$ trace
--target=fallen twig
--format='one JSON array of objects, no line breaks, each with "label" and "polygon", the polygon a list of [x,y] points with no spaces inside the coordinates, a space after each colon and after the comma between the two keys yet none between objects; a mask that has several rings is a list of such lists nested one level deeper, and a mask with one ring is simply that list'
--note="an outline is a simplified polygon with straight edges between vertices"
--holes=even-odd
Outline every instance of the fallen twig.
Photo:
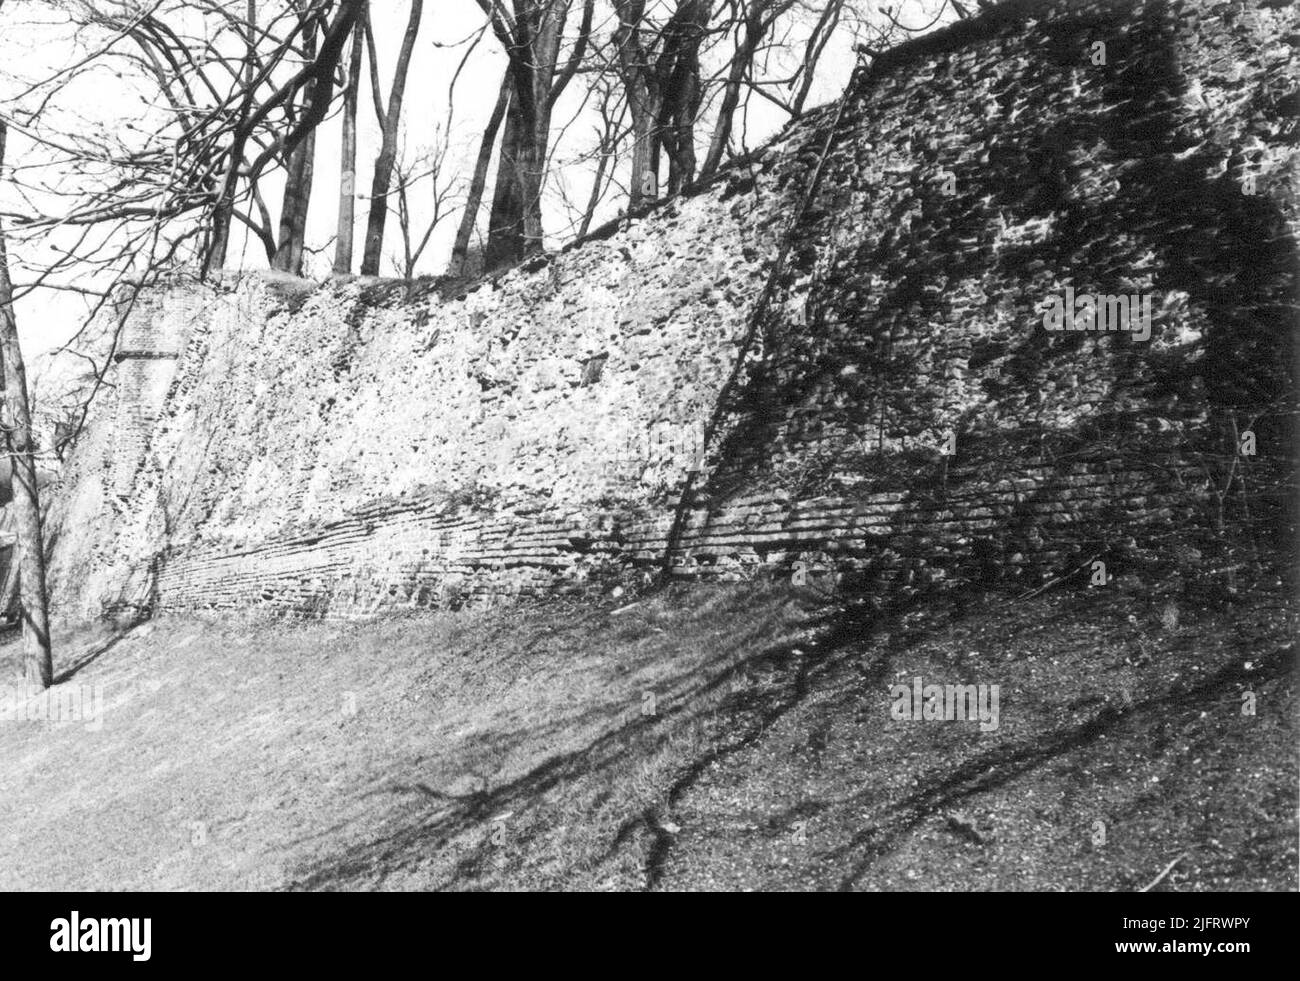
[{"label": "fallen twig", "polygon": [[1033,597],[1054,585],[1058,584],[1066,580],[1098,558],[1101,553],[1096,553],[1080,565],[1069,572],[1025,594],[1005,602],[1019,602]]},{"label": "fallen twig", "polygon": [[1188,853],[1185,852],[1180,854],[1167,865],[1160,873],[1160,874],[1147,885],[1138,891],[1145,892],[1149,891],[1161,882]]}]

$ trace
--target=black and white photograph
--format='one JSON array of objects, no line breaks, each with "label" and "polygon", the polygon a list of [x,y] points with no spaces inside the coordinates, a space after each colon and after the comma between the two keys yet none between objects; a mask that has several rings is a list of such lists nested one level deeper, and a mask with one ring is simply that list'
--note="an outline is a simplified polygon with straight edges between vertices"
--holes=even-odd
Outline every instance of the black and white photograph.
[{"label": "black and white photograph", "polygon": [[274,894],[290,915],[306,893],[447,893],[762,892],[1110,894],[1117,912],[1087,937],[1113,963],[1158,951],[1250,964],[1253,918],[1219,894],[1298,893],[1300,779],[1296,687],[1300,416],[1300,0],[0,0],[0,892],[8,909],[63,895],[24,946],[148,962],[150,919],[114,919],[113,893],[165,910],[173,895]]}]

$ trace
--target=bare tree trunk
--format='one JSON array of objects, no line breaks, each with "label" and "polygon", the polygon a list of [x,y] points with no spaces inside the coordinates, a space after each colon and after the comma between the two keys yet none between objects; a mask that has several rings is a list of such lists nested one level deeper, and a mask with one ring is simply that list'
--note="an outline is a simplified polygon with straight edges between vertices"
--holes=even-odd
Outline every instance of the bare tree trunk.
[{"label": "bare tree trunk", "polygon": [[236,177],[233,171],[235,166],[232,159],[231,167],[221,178],[217,201],[214,206],[211,222],[211,240],[206,251],[205,272],[210,269],[220,270],[225,267],[234,206],[234,188]]},{"label": "bare tree trunk", "polygon": [[586,208],[583,214],[580,226],[577,232],[577,237],[581,238],[587,234],[600,200],[606,171],[609,164],[612,150],[607,148],[607,143],[603,139],[600,145],[600,157]]},{"label": "bare tree trunk", "polygon": [[484,257],[485,267],[490,269],[516,261],[524,252],[524,201],[521,176],[522,160],[528,124],[522,121],[517,99],[512,99],[508,107],[499,153],[495,188],[489,220],[488,235]]},{"label": "bare tree trunk", "polygon": [[[206,251],[204,270],[225,268],[234,211],[234,201],[238,177],[237,171],[242,154],[233,153],[227,171],[222,175],[218,192],[218,198],[213,211],[209,245]],[[244,93],[240,107],[240,120],[241,126],[248,117],[253,96],[253,83],[257,49],[257,9],[256,0],[246,0],[245,25],[247,29],[246,52],[244,60]]]},{"label": "bare tree trunk", "polygon": [[377,158],[371,190],[371,201],[361,271],[362,275],[378,275],[388,206],[387,199],[396,155],[398,131],[409,63],[421,20],[423,0],[412,0],[410,15],[398,59],[384,120],[381,149]]},{"label": "bare tree trunk", "polygon": [[293,152],[287,174],[280,223],[280,241],[272,267],[298,276],[302,276],[306,225],[310,202],[314,167],[315,132],[307,136]]},{"label": "bare tree trunk", "polygon": [[511,77],[508,71],[501,84],[498,99],[484,131],[465,206],[452,250],[449,271],[451,275],[458,276],[463,274],[469,246],[480,208],[496,136],[510,104]]},{"label": "bare tree trunk", "polygon": [[623,0],[615,4],[620,23],[613,36],[633,127],[633,141],[629,195],[629,208],[634,209],[647,200],[652,200],[658,196],[658,175],[659,143],[657,122],[662,101],[656,74],[641,38],[641,29],[646,5],[645,0]]},{"label": "bare tree trunk", "polygon": [[673,126],[676,142],[676,151],[670,156],[669,192],[676,195],[691,185],[695,177],[696,165],[695,142],[695,124],[701,102],[698,73],[688,81],[687,106],[676,118]]},{"label": "bare tree trunk", "polygon": [[732,60],[725,88],[709,150],[700,172],[700,178],[704,179],[713,175],[721,164],[730,140],[735,111],[738,106],[743,82],[750,72],[756,52],[771,21],[764,16],[772,5],[772,0],[751,0],[745,18],[745,34]]},{"label": "bare tree trunk", "polygon": [[[8,270],[5,234],[0,225],[0,359],[3,363],[3,423],[11,465],[16,534],[16,559],[19,569],[23,626],[24,671],[27,684],[44,689],[52,684],[53,679],[43,542],[26,379],[13,304],[13,292]],[[3,165],[7,125],[0,119],[0,166]]]},{"label": "bare tree trunk", "polygon": [[815,78],[817,65],[827,43],[834,32],[843,10],[844,0],[828,0],[814,29],[807,40],[804,55],[803,64],[800,70],[803,74],[799,88],[791,106],[793,115],[797,116],[801,114]]},{"label": "bare tree trunk", "polygon": [[659,151],[658,121],[660,102],[647,70],[630,76],[626,86],[628,108],[632,117],[633,139],[631,171],[631,181],[629,189],[629,209],[634,209],[646,201],[652,201],[658,197],[659,183],[658,179]]},{"label": "bare tree trunk", "polygon": [[[281,210],[278,248],[271,264],[273,268],[298,276],[302,276],[305,233],[311,194],[314,164],[315,131],[313,130],[293,151],[286,164],[286,179]],[[304,32],[304,55],[308,63],[315,60],[318,23],[314,21]],[[302,107],[304,111],[313,103],[315,83],[310,81],[302,90]]]},{"label": "bare tree trunk", "polygon": [[544,246],[544,236],[542,220],[542,191],[545,175],[550,123],[549,112],[535,121],[535,128],[530,142],[520,157],[520,188],[523,199],[523,253],[527,255],[542,251]]},{"label": "bare tree trunk", "polygon": [[528,119],[519,107],[520,100],[512,98],[507,112],[505,128],[502,137],[485,260],[488,268],[506,265],[543,248],[543,236],[541,197],[551,116],[549,109],[536,100],[535,115]]},{"label": "bare tree trunk", "polygon": [[344,97],[337,231],[333,271],[337,274],[348,274],[352,267],[355,218],[356,162],[356,125],[360,76],[363,52],[363,21],[360,17],[355,28]]},{"label": "bare tree trunk", "polygon": [[496,186],[484,259],[489,269],[505,265],[542,250],[544,237],[541,208],[541,199],[550,122],[549,110],[528,121],[516,110],[517,100],[512,99],[507,115],[500,151]]},{"label": "bare tree trunk", "polygon": [[622,110],[616,118],[610,114],[610,101],[613,97],[612,87],[607,87],[604,91],[599,111],[602,119],[602,129],[599,141],[598,150],[600,157],[592,187],[577,235],[580,239],[587,234],[596,211],[615,167],[619,128],[622,120]]},{"label": "bare tree trunk", "polygon": [[[646,0],[615,0],[620,23],[614,35],[620,73],[632,117],[634,138],[629,206],[633,208],[660,195],[660,144],[669,160],[668,190],[678,194],[692,181],[695,169],[694,130],[701,99],[699,76],[699,51],[712,11],[712,0],[681,0],[669,21],[660,29],[658,39],[643,37]],[[652,57],[651,50],[657,45],[660,52]]]},{"label": "bare tree trunk", "polygon": [[712,0],[688,0],[680,5],[684,18],[676,24],[672,43],[675,53],[665,95],[665,118],[663,131],[669,138],[669,192],[677,195],[693,183],[696,169],[695,129],[703,98],[699,50],[712,15]]},{"label": "bare tree trunk", "polygon": [[514,0],[514,21],[502,16],[505,8],[486,0],[476,0],[488,18],[507,55],[513,90],[503,135],[486,255],[488,267],[502,266],[543,248],[542,196],[552,113],[557,101],[579,68],[590,37],[594,0],[584,0],[581,24],[569,57],[562,69],[557,63],[564,26],[572,0]]},{"label": "bare tree trunk", "polygon": [[658,177],[659,155],[659,145],[657,121],[658,112],[644,100],[630,100],[629,104],[633,119],[632,183],[629,192],[629,207],[634,208],[647,201],[653,201],[658,197],[659,183]]}]

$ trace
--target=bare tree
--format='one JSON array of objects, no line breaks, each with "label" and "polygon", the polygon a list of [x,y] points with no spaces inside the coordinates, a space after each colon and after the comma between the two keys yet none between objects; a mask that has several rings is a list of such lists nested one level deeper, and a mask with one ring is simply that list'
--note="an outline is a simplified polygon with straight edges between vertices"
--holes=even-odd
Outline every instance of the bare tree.
[{"label": "bare tree", "polygon": [[[94,381],[78,390],[65,438],[75,438],[107,376],[122,328],[138,297],[181,256],[199,258],[210,269],[221,222],[222,184],[232,172],[243,185],[242,197],[231,198],[231,216],[249,226],[272,258],[278,249],[269,215],[258,191],[258,179],[270,164],[286,161],[328,112],[339,56],[353,28],[363,0],[283,0],[260,9],[208,0],[61,0],[74,15],[77,43],[90,50],[67,67],[22,86],[3,105],[7,131],[22,136],[29,159],[9,171],[5,198],[19,205],[0,212],[8,221],[8,246],[20,240],[24,263],[9,252],[12,301],[38,290],[61,290],[87,297],[88,308],[81,325],[58,350],[87,358]],[[91,124],[81,112],[52,111],[69,85],[103,68],[158,86],[154,95],[142,94],[137,115],[121,104],[115,127]],[[188,34],[162,17],[170,11],[192,30],[196,12],[215,18],[223,27],[211,30],[200,17],[197,34]],[[313,59],[305,33],[315,16],[318,38]],[[247,115],[240,111],[250,84],[257,90]],[[255,203],[262,220],[241,209],[241,200]],[[97,331],[106,312],[111,323],[99,344]],[[256,29],[256,44],[249,45],[250,24]]]},{"label": "bare tree", "polygon": [[[209,260],[215,268],[221,268],[225,264],[234,212],[237,174],[240,161],[232,156],[220,182],[220,189],[212,215]],[[246,124],[255,96],[255,72],[257,65],[257,11],[256,0],[247,0],[245,24],[241,25],[246,35],[246,50],[243,61],[243,73],[244,81],[242,97],[238,100],[240,125]],[[268,221],[267,233],[271,232]]]},{"label": "bare tree", "polygon": [[[414,278],[416,266],[429,243],[433,232],[452,212],[456,181],[447,166],[448,142],[437,132],[432,148],[420,153],[409,166],[401,156],[395,166],[396,186],[389,194],[396,197],[396,209],[402,241],[402,276],[409,280]],[[422,234],[417,232],[411,204],[411,189],[421,184],[425,179],[429,180],[431,188],[431,212]]]},{"label": "bare tree", "polygon": [[489,267],[507,264],[543,247],[542,198],[553,108],[582,63],[590,39],[594,0],[584,0],[580,24],[568,58],[561,67],[559,60],[564,28],[573,0],[513,0],[509,10],[503,0],[475,0],[486,15],[508,59],[508,71],[513,85],[500,146],[497,179],[489,225],[486,261]]},{"label": "bare tree", "polygon": [[[15,548],[20,579],[20,600],[22,608],[24,673],[26,684],[44,689],[52,685],[53,677],[42,528],[34,456],[34,444],[24,362],[19,341],[16,317],[13,305],[14,293],[9,273],[5,229],[0,222],[0,360],[3,370],[3,428],[11,478],[16,530]],[[4,165],[8,128],[4,119],[0,117],[0,173]]]},{"label": "bare tree", "polygon": [[342,128],[337,230],[333,271],[341,275],[350,273],[352,265],[355,222],[357,123],[357,115],[360,77],[364,48],[363,33],[368,11],[363,8],[354,31],[343,98]]},{"label": "bare tree", "polygon": [[483,132],[461,219],[453,246],[448,270],[450,275],[459,276],[464,274],[469,247],[481,205],[496,138],[509,107],[512,88],[512,77],[508,71],[502,81],[496,102]]},{"label": "bare tree", "polygon": [[422,15],[423,0],[411,0],[410,14],[399,53],[386,108],[380,92],[376,50],[369,20],[364,24],[376,113],[381,127],[381,144],[373,175],[368,223],[361,267],[362,275],[378,275],[388,206],[388,198],[396,157],[399,126],[408,70]]},{"label": "bare tree", "polygon": [[[276,160],[291,161],[296,150],[312,135],[332,105],[335,74],[345,45],[355,27],[365,0],[339,0],[337,11],[321,33],[319,45],[300,70],[262,99],[256,101],[246,87],[240,94],[241,105],[256,105],[256,109],[245,115],[242,109],[236,126],[218,127],[218,133],[229,134],[229,141],[220,156],[222,176],[208,225],[210,236],[205,253],[204,270],[220,267],[225,258],[222,225],[226,200],[233,200],[235,181],[242,176],[252,189],[268,164]],[[300,92],[306,95],[302,111],[292,115],[289,124],[278,130],[245,167],[239,165],[250,142],[257,144],[256,133],[272,113],[291,103]],[[277,49],[277,57],[259,72],[253,83],[254,88],[270,75],[272,65],[281,63],[298,35],[314,29],[315,18],[300,16],[298,24]],[[333,7],[333,0],[317,0],[312,9],[323,18]]]},{"label": "bare tree", "polygon": [[[273,265],[292,271],[300,270],[312,168],[314,131],[332,105],[335,76],[341,53],[363,7],[363,0],[282,0],[259,8],[255,0],[246,0],[238,16],[233,5],[204,0],[159,0],[144,7],[131,0],[68,0],[78,22],[110,33],[110,40],[96,56],[125,58],[158,86],[160,106],[169,107],[146,144],[119,159],[118,166],[132,170],[115,193],[86,201],[80,212],[63,221],[98,223],[118,217],[169,220],[202,212],[204,270],[220,268],[227,262],[233,220],[244,224],[260,239]],[[257,183],[270,164],[286,168],[286,185],[278,238]],[[147,210],[123,190],[143,185],[142,199],[163,189],[167,199]],[[132,56],[114,47],[117,40],[133,41],[138,53]],[[247,200],[257,206],[257,217],[240,207]],[[197,21],[197,35],[182,28]]]},{"label": "bare tree", "polygon": [[[272,268],[298,275],[302,273],[306,226],[312,186],[315,151],[315,133],[312,129],[285,161],[285,184],[280,215],[278,247],[271,261]],[[298,0],[303,21],[303,57],[307,63],[315,59],[317,35],[324,25],[308,5]],[[299,111],[308,109],[314,98],[315,80],[308,80],[297,97],[288,101],[288,122],[296,122]],[[249,14],[253,13],[251,0]],[[301,106],[295,105],[300,98]]]},{"label": "bare tree", "polygon": [[756,57],[777,18],[792,7],[795,0],[747,0],[741,20],[737,27],[736,49],[729,65],[727,79],[708,151],[700,172],[701,179],[713,175],[722,163],[731,139],[736,109],[741,102],[742,87],[751,74]]},{"label": "bare tree", "polygon": [[589,196],[578,227],[577,234],[579,238],[587,234],[596,211],[613,178],[613,172],[617,163],[617,149],[627,108],[626,99],[618,103],[618,112],[614,113],[615,93],[613,84],[604,83],[597,109],[601,118],[601,126],[596,130],[597,140],[596,153],[597,165]]},{"label": "bare tree", "polygon": [[793,93],[790,108],[791,113],[796,116],[802,113],[815,79],[816,69],[827,44],[838,26],[845,7],[845,0],[828,0],[824,6],[813,29],[806,40],[802,60],[790,83]]},{"label": "bare tree", "polygon": [[620,24],[613,37],[620,73],[633,123],[633,146],[629,204],[632,208],[659,195],[660,148],[669,156],[669,193],[677,193],[690,183],[695,174],[695,124],[703,96],[700,75],[700,50],[712,13],[712,0],[680,0],[669,19],[656,29],[646,21],[647,0],[614,0]]}]

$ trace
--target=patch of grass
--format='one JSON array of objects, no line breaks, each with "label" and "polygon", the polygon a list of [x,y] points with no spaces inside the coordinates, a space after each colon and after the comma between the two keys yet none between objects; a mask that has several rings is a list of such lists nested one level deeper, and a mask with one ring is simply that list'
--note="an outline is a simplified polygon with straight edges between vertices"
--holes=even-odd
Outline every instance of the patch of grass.
[{"label": "patch of grass", "polygon": [[[1214,607],[1098,591],[1039,596],[1023,603],[931,604],[868,619],[781,583],[665,590],[630,603],[572,601],[356,623],[279,624],[251,615],[163,618],[122,635],[101,625],[59,638],[63,684],[103,685],[104,727],[93,733],[76,723],[0,723],[0,750],[9,764],[0,780],[0,888],[554,889],[735,888],[894,889],[1137,889],[1182,852],[1186,854],[1159,889],[1295,889],[1294,612],[1274,594]],[[889,686],[919,675],[937,683],[997,683],[1002,690],[1000,728],[891,719]],[[0,679],[20,677],[15,642],[0,648]],[[1241,715],[1244,692],[1255,695],[1256,715]]]}]

